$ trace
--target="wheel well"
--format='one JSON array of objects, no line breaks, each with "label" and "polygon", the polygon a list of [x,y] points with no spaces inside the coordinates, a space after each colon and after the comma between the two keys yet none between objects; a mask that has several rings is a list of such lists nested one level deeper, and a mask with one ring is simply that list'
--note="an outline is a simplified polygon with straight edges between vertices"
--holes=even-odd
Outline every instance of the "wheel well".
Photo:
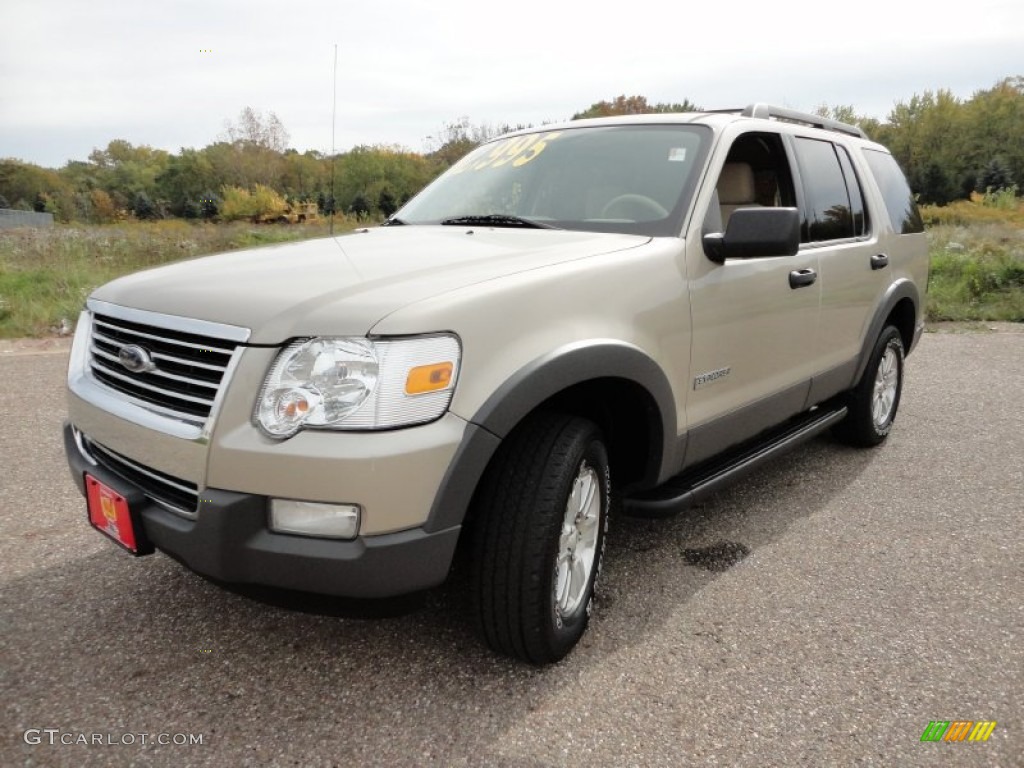
[{"label": "wheel well", "polygon": [[910,298],[902,298],[893,308],[887,317],[886,325],[893,325],[899,331],[905,351],[909,352],[913,343],[916,315],[914,304]]},{"label": "wheel well", "polygon": [[662,431],[660,415],[653,397],[640,385],[628,380],[617,378],[602,378],[579,383],[557,393],[538,406],[537,410],[555,410],[589,419],[597,424],[604,435],[616,490],[632,486],[654,484],[660,467],[662,447]]},{"label": "wheel well", "polygon": [[[656,484],[662,458],[662,432],[661,415],[654,399],[644,387],[630,380],[608,377],[585,381],[563,389],[539,404],[520,418],[513,430],[532,414],[541,411],[555,411],[589,419],[598,425],[604,437],[612,475],[613,488],[619,494],[625,489],[649,488]],[[464,525],[471,525],[474,518],[475,501],[471,499],[465,511]],[[473,492],[474,500],[480,489],[479,480]]]}]

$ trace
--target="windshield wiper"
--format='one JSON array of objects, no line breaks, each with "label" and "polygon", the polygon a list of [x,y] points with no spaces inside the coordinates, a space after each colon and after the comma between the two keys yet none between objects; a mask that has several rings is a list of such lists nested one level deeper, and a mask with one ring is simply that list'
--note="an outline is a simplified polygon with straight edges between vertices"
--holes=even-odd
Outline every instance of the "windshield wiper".
[{"label": "windshield wiper", "polygon": [[443,225],[472,225],[477,224],[501,227],[513,227],[557,229],[552,225],[516,216],[501,214],[489,214],[485,215],[472,215],[462,216],[445,219],[439,222]]},{"label": "windshield wiper", "polygon": [[392,216],[385,221],[381,226],[386,226],[405,225],[406,222],[396,217]]}]

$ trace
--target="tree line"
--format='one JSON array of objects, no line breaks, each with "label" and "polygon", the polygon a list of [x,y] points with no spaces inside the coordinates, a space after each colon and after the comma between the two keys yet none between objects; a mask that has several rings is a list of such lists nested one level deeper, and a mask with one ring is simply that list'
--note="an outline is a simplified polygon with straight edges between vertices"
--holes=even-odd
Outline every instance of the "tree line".
[{"label": "tree line", "polygon": [[264,210],[280,209],[292,202],[316,201],[321,212],[348,211],[365,215],[394,212],[398,205],[421,188],[445,166],[437,159],[396,146],[359,146],[333,157],[314,150],[301,153],[287,146],[288,134],[274,113],[266,117],[247,107],[236,121],[228,123],[226,135],[202,149],[183,148],[176,154],[118,139],[90,153],[87,161],[71,161],[58,171],[12,159],[0,160],[0,206],[52,212],[58,220],[105,223],[129,217],[148,219],[175,217],[195,219],[243,218]]},{"label": "tree line", "polygon": [[959,99],[948,90],[926,91],[894,106],[885,122],[858,115],[852,106],[829,107],[824,105],[817,109],[818,114],[859,125],[870,138],[887,146],[903,167],[921,203],[944,205],[956,199],[969,199],[971,193],[1012,189],[1019,192],[1024,185],[1024,76],[1004,78],[991,88],[977,91],[969,99]]},{"label": "tree line", "polygon": [[[291,204],[315,202],[320,213],[341,212],[364,218],[388,216],[437,175],[480,143],[525,125],[472,124],[467,116],[446,124],[428,140],[428,151],[418,153],[397,145],[358,146],[332,156],[313,150],[301,153],[288,147],[289,135],[278,117],[247,108],[233,121],[227,121],[224,135],[203,149],[183,148],[176,154],[118,139],[90,153],[87,161],[72,161],[56,170],[13,159],[0,159],[0,207],[52,212],[59,221],[106,223],[126,218],[249,219],[287,209]],[[816,113],[861,126],[870,137],[889,147],[906,171],[921,202],[942,205],[977,191],[1008,189],[1024,183],[1024,77],[1009,77],[962,100],[947,90],[927,91],[895,105],[885,121],[859,115],[853,106],[819,106]],[[687,99],[674,103],[649,103],[644,96],[620,96],[596,103],[573,115],[573,119],[626,114],[692,111],[700,108]]]}]

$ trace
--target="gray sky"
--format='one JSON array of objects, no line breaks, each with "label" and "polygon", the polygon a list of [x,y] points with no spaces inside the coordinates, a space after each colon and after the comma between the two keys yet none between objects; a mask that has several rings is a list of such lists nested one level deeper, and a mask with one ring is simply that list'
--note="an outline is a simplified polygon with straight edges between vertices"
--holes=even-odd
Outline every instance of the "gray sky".
[{"label": "gray sky", "polygon": [[964,98],[1008,75],[1024,75],[1024,2],[997,0],[911,2],[907,0],[675,2],[665,0],[484,2],[477,0],[298,1],[0,0],[0,154],[56,168],[118,138],[176,152],[182,147],[203,147],[224,133],[224,122],[246,106],[279,115],[297,149],[330,150],[333,45],[338,45],[336,146],[340,152],[358,144],[399,144],[420,152],[443,124],[467,115],[473,123],[534,123],[564,119],[601,99],[640,93],[653,102],[690,100],[712,109],[761,101],[809,110],[822,103],[851,104],[861,113],[884,119],[895,102],[929,89],[947,88]]}]

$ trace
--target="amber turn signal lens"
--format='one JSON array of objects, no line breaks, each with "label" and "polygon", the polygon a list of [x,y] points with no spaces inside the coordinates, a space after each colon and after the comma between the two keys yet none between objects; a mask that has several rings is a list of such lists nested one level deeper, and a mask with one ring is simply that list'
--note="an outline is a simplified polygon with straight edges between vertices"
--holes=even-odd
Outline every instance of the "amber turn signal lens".
[{"label": "amber turn signal lens", "polygon": [[419,366],[411,369],[408,375],[405,390],[407,394],[412,395],[442,390],[448,387],[451,382],[454,365],[450,362]]}]

